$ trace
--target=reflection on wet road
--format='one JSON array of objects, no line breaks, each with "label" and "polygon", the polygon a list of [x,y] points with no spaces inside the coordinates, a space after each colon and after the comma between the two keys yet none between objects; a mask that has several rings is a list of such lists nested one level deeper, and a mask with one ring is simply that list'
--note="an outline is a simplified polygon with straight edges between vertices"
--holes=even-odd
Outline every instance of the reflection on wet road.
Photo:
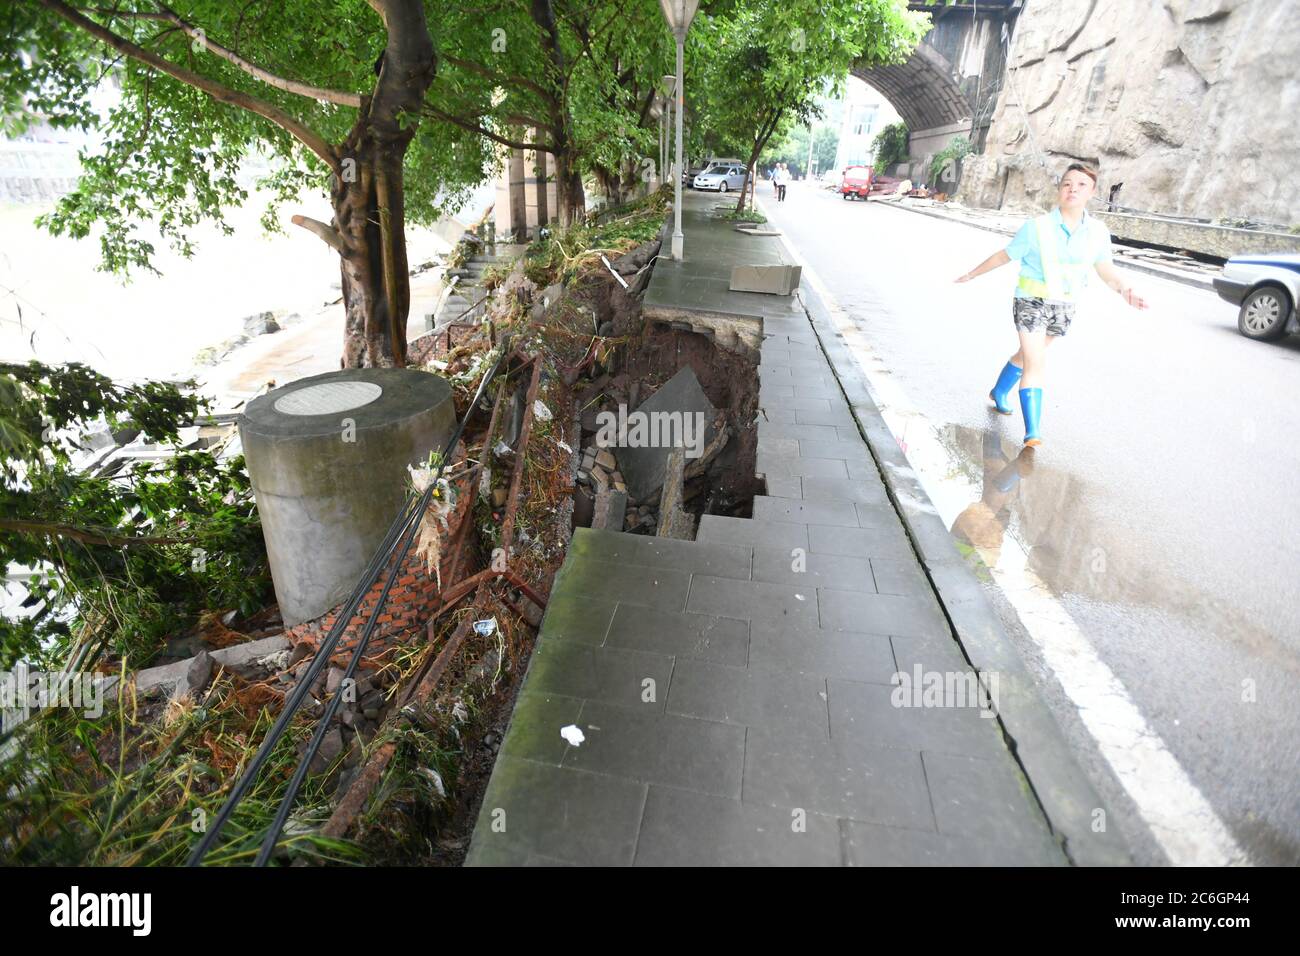
[{"label": "reflection on wet road", "polygon": [[[1053,347],[1044,404],[1044,448],[1022,454],[1020,416],[996,416],[984,396],[1014,344],[1009,302],[1015,278],[1013,266],[959,287],[951,281],[1007,241],[1003,236],[879,205],[842,203],[829,193],[792,185],[788,203],[765,208],[872,347],[864,363],[888,419],[960,544],[995,569],[990,594],[1048,684],[1048,699],[1107,799],[1141,816],[1139,860],[1230,858],[1239,846],[1255,863],[1300,863],[1300,602],[1294,595],[1300,576],[1300,340],[1269,345],[1247,341],[1235,332],[1235,310],[1212,294],[1149,276],[1129,274],[1154,307],[1144,314],[1128,311],[1114,294],[1094,282],[1067,337]],[[1129,758],[1091,724],[1051,658],[1069,642],[1045,622],[1057,615],[1127,692],[1137,724],[1168,746],[1173,779],[1140,795],[1125,774]],[[1182,800],[1181,788],[1205,796],[1182,807],[1194,818],[1210,817],[1200,847],[1180,848],[1158,806]],[[1041,581],[1055,610],[1041,617],[1007,581]]]}]

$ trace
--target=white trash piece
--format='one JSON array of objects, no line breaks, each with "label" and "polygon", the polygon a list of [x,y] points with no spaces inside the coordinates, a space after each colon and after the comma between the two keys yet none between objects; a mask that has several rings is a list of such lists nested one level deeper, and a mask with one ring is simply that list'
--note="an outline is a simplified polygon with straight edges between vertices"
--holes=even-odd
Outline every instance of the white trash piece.
[{"label": "white trash piece", "polygon": [[561,736],[572,746],[578,746],[582,744],[585,739],[585,736],[580,728],[575,725],[568,725],[560,729]]}]

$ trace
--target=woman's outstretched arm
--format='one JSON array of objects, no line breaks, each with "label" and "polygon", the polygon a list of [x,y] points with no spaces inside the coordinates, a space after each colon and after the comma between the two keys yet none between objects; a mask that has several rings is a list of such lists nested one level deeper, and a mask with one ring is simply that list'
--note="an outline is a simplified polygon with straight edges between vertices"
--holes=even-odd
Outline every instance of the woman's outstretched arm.
[{"label": "woman's outstretched arm", "polygon": [[959,283],[967,281],[1001,266],[1012,260],[1005,250],[1000,250],[990,256],[971,271],[955,279]]}]

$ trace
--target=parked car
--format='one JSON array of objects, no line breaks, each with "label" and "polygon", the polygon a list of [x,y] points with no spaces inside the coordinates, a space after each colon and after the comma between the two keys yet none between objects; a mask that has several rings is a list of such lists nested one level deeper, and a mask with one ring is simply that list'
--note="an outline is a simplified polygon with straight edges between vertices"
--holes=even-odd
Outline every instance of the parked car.
[{"label": "parked car", "polygon": [[1222,276],[1213,280],[1214,288],[1224,300],[1239,306],[1238,328],[1241,334],[1252,339],[1266,341],[1277,339],[1289,331],[1300,331],[1296,307],[1300,299],[1300,254],[1249,254],[1232,257],[1225,263]]},{"label": "parked car", "polygon": [[690,188],[694,188],[694,182],[696,178],[718,166],[736,165],[743,167],[744,162],[739,159],[713,157],[695,165],[687,164],[686,171],[683,175],[683,184]]},{"label": "parked car", "polygon": [[854,165],[844,168],[840,181],[839,192],[843,200],[856,199],[865,200],[869,197],[873,171],[871,166]]},{"label": "parked car", "polygon": [[745,182],[745,168],[740,165],[714,165],[695,177],[692,188],[704,190],[716,190],[723,194],[732,189],[742,189]]}]

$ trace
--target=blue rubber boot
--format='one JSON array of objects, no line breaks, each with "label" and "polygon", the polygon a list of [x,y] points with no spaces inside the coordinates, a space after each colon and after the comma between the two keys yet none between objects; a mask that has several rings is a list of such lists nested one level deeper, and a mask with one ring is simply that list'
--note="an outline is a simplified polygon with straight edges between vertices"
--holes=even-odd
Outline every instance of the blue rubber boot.
[{"label": "blue rubber boot", "polygon": [[1039,431],[1042,401],[1042,388],[1021,388],[1019,392],[1021,407],[1026,429],[1025,446],[1037,446],[1043,443]]},{"label": "blue rubber boot", "polygon": [[1013,409],[1009,403],[1009,394],[1022,377],[1023,369],[1008,361],[1001,372],[995,385],[989,396],[993,402],[998,412],[1007,415],[1013,414]]}]

